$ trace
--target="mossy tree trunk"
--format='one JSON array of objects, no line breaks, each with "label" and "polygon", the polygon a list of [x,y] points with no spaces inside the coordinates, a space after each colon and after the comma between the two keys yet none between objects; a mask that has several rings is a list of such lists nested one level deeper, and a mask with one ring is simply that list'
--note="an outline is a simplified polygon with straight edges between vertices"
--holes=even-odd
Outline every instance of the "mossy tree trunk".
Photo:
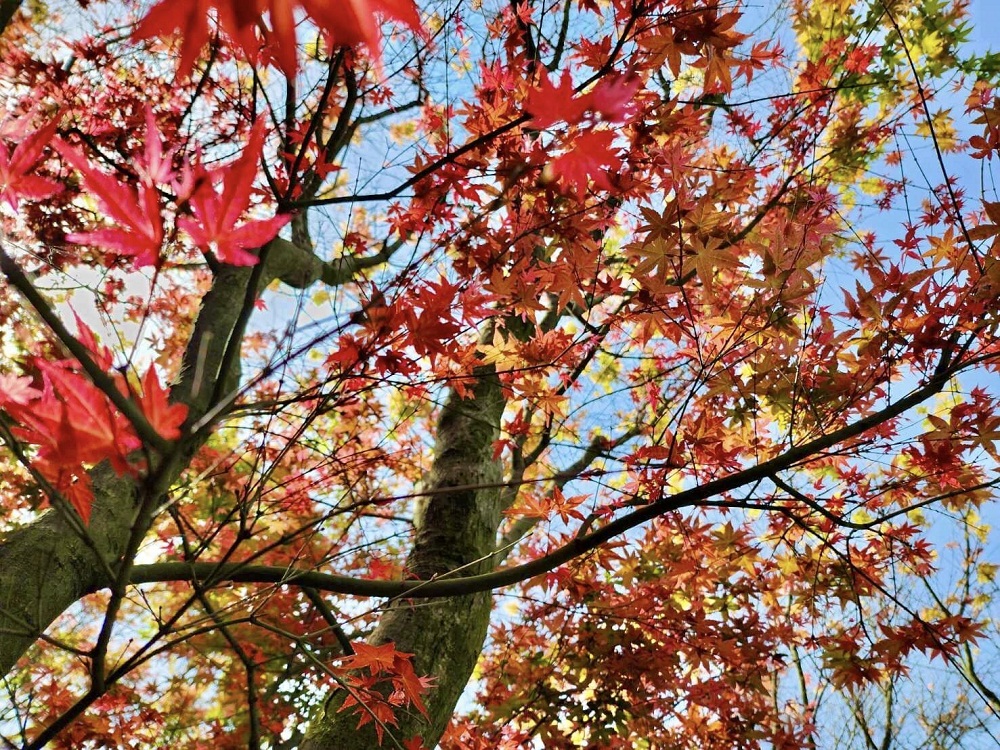
[{"label": "mossy tree trunk", "polygon": [[[499,434],[504,402],[499,380],[493,371],[483,371],[472,393],[465,400],[452,392],[441,410],[436,432],[433,464],[425,485],[426,505],[418,521],[413,546],[407,560],[408,571],[423,580],[459,571],[464,574],[485,572],[490,566],[501,518],[500,465],[492,456]],[[411,599],[395,601],[383,614],[369,642],[376,645],[392,642],[398,652],[412,653],[416,673],[433,677],[434,686],[425,697],[428,717],[414,710],[396,712],[399,725],[391,730],[400,741],[420,736],[427,748],[437,744],[473,671],[486,637],[493,597],[487,592],[467,596],[431,600]],[[358,730],[358,717],[351,711],[338,711],[347,692],[338,689],[325,701],[312,720],[301,750],[349,750],[378,747],[376,733],[372,722]]]}]

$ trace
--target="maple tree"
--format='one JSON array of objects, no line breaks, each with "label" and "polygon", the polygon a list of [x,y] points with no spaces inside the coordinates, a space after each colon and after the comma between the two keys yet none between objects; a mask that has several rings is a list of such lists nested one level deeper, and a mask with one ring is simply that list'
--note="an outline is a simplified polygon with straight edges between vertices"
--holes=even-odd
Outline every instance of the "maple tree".
[{"label": "maple tree", "polygon": [[[798,0],[769,9],[700,0],[558,0],[551,2],[128,0],[25,4],[0,1],[0,276],[0,467],[0,666],[5,674],[0,733],[12,747],[488,748],[543,747],[815,747],[823,735],[822,693],[836,692],[869,746],[878,736],[865,695],[899,701],[898,684],[924,660],[941,660],[991,712],[1000,705],[975,656],[989,626],[994,570],[984,543],[1000,439],[1000,201],[967,175],[989,170],[1000,149],[999,58],[970,44],[969,3],[932,0]],[[943,594],[940,549],[955,528],[965,534],[959,586]]]}]

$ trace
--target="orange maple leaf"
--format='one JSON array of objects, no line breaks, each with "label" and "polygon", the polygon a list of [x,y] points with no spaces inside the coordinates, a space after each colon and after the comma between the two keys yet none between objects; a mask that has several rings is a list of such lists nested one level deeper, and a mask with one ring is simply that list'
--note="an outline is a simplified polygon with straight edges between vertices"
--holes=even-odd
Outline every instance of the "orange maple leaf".
[{"label": "orange maple leaf", "polygon": [[694,269],[707,294],[712,295],[713,285],[717,269],[723,268],[734,269],[741,267],[742,262],[736,255],[733,249],[726,244],[723,239],[716,237],[710,237],[706,239],[693,235],[689,240],[692,253],[684,257],[684,273]]},{"label": "orange maple leaf", "polygon": [[393,678],[393,682],[403,694],[406,700],[426,717],[428,716],[427,710],[421,696],[431,685],[433,679],[418,677],[412,665],[412,655],[408,654],[397,653],[393,668],[397,676]]},{"label": "orange maple leaf", "polygon": [[346,658],[343,666],[353,669],[362,669],[367,667],[373,675],[383,671],[392,669],[398,655],[409,656],[396,651],[394,644],[390,642],[379,646],[370,645],[363,642],[352,643],[355,654]]}]

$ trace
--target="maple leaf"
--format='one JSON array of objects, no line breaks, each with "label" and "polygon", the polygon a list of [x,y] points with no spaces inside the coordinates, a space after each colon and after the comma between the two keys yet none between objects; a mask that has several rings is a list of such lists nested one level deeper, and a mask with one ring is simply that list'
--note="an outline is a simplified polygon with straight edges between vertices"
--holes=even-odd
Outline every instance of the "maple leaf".
[{"label": "maple leaf", "polygon": [[151,364],[142,382],[142,394],[139,400],[143,413],[150,424],[161,436],[168,440],[174,440],[180,437],[181,433],[180,428],[188,414],[188,406],[181,404],[170,404],[168,398],[168,391],[162,388],[153,366]]},{"label": "maple leaf", "polygon": [[0,373],[0,408],[6,404],[25,405],[42,394],[31,386],[31,378]]},{"label": "maple leaf", "polygon": [[85,525],[89,525],[94,498],[93,491],[89,476],[84,470],[76,473],[63,472],[55,483],[55,487],[79,514]]},{"label": "maple leaf", "polygon": [[716,272],[720,268],[735,269],[741,267],[742,263],[731,248],[720,237],[711,237],[704,239],[693,235],[689,240],[692,254],[684,257],[684,270],[686,274],[689,267],[696,272],[706,292],[711,295]]},{"label": "maple leaf", "polygon": [[586,518],[577,508],[582,503],[588,499],[588,495],[579,495],[566,497],[558,487],[553,487],[550,506],[552,511],[558,514],[561,520],[564,524],[568,524],[570,517],[582,521]]},{"label": "maple leaf", "polygon": [[589,105],[587,98],[575,98],[575,91],[570,73],[567,69],[562,75],[558,86],[554,86],[547,74],[543,74],[538,86],[530,91],[524,106],[525,110],[533,116],[527,126],[538,129],[544,129],[562,120],[572,124],[580,120]]},{"label": "maple leaf", "polygon": [[359,44],[367,44],[371,50],[377,50],[381,41],[379,27],[376,21],[376,15],[398,21],[414,31],[420,31],[422,27],[418,11],[413,0],[348,0],[342,3],[331,3],[324,0],[303,0],[303,6],[310,15],[329,36],[331,43],[348,46]]},{"label": "maple leaf", "polygon": [[74,310],[74,316],[77,328],[77,337],[80,342],[88,351],[93,358],[95,363],[103,370],[107,371],[113,366],[113,355],[110,349],[106,346],[100,344],[93,330],[88,326],[84,322]]},{"label": "maple leaf", "polygon": [[433,359],[435,354],[444,350],[444,344],[460,332],[461,326],[453,317],[455,296],[460,287],[443,278],[437,281],[429,281],[417,291],[413,303],[405,307],[403,314],[410,332],[411,343],[418,354],[430,354]]},{"label": "maple leaf", "polygon": [[549,505],[548,498],[542,495],[536,494],[525,494],[518,502],[515,507],[504,510],[505,515],[512,517],[547,519],[549,514]]},{"label": "maple leaf", "polygon": [[38,460],[34,465],[43,478],[74,508],[85,524],[89,524],[94,497],[89,476],[81,464],[67,466],[54,463],[50,461]]},{"label": "maple leaf", "polygon": [[376,556],[368,562],[368,570],[361,576],[373,580],[391,580],[399,574],[399,566],[387,561],[380,557]]},{"label": "maple leaf", "polygon": [[237,225],[250,206],[251,193],[264,141],[263,120],[258,120],[252,131],[250,140],[239,159],[229,165],[208,172],[200,171],[198,177],[199,186],[187,201],[195,217],[180,217],[177,223],[204,252],[214,250],[220,261],[234,265],[255,265],[259,258],[245,249],[260,247],[275,237],[279,230],[291,220],[291,215],[279,215],[263,220],[250,220]]},{"label": "maple leaf", "polygon": [[38,455],[32,465],[76,510],[84,521],[88,523],[93,496],[85,465],[107,460],[120,475],[130,470],[126,456],[141,445],[128,423],[112,406],[106,396],[65,362],[38,361],[37,365],[42,373],[44,386],[41,391],[25,388],[22,382],[17,382],[17,390],[9,386],[0,393],[0,404],[20,424],[11,431],[19,438],[38,446]]},{"label": "maple leaf", "polygon": [[772,47],[772,41],[759,41],[754,44],[749,54],[737,60],[738,72],[748,83],[752,81],[755,72],[765,70],[768,63],[781,58],[782,52],[781,47]]},{"label": "maple leaf", "polygon": [[[93,496],[85,466],[107,460],[120,475],[130,471],[128,455],[142,445],[128,421],[112,404],[109,398],[82,373],[75,362],[68,360],[54,362],[38,359],[35,364],[42,376],[42,391],[31,387],[31,378],[0,375],[0,404],[19,425],[11,430],[18,437],[39,447],[33,466],[77,511],[84,521],[88,523]],[[79,342],[88,350],[95,364],[106,370],[112,366],[112,354],[108,348],[100,345],[93,331],[76,315]],[[156,402],[164,400],[153,372],[154,385],[146,385],[152,396],[142,402],[156,427],[169,426],[177,414],[176,407],[165,410]],[[116,375],[120,391],[125,392],[124,380]]]},{"label": "maple leaf", "polygon": [[215,5],[214,0],[163,0],[149,10],[134,30],[132,37],[135,41],[155,37],[166,37],[178,30],[182,41],[178,65],[178,77],[185,78],[193,67],[195,58],[208,42],[210,37],[208,18],[209,11]]},{"label": "maple leaf", "polygon": [[670,273],[677,258],[677,251],[676,247],[667,242],[662,238],[658,238],[646,242],[636,248],[638,261],[634,267],[634,272],[636,276],[648,274],[657,274],[661,278],[666,278]]},{"label": "maple leaf", "polygon": [[428,716],[427,710],[421,696],[425,692],[430,688],[434,679],[418,677],[412,665],[412,655],[397,652],[393,667],[396,675],[393,679],[393,683],[401,690],[406,700],[426,717]]},{"label": "maple leaf", "polygon": [[739,63],[729,54],[722,52],[718,52],[709,56],[704,75],[704,88],[707,93],[729,93],[732,89],[732,78],[730,68]]},{"label": "maple leaf", "polygon": [[635,95],[642,86],[642,81],[637,76],[602,80],[587,97],[587,102],[591,109],[599,113],[604,120],[620,122],[627,118],[632,108],[631,103]]},{"label": "maple leaf", "polygon": [[74,243],[90,245],[115,251],[120,255],[134,257],[137,267],[158,264],[164,236],[159,194],[154,186],[148,183],[141,183],[138,189],[122,183],[110,175],[95,169],[85,157],[68,144],[57,141],[55,145],[62,157],[82,174],[87,188],[97,199],[103,210],[118,227],[67,234],[67,240]]},{"label": "maple leaf", "polygon": [[666,33],[652,35],[641,38],[638,43],[640,47],[645,49],[652,55],[649,63],[652,68],[660,68],[666,62],[672,74],[676,77],[680,71],[682,60],[682,53],[680,47],[676,42],[672,31],[667,29]]},{"label": "maple leaf", "polygon": [[683,466],[680,456],[682,450],[678,444],[676,439],[669,431],[665,431],[660,439],[661,444],[644,446],[637,449],[631,459],[637,462],[651,463],[657,466],[678,468]]},{"label": "maple leaf", "polygon": [[621,160],[612,148],[614,133],[608,130],[593,130],[574,138],[572,150],[554,159],[550,165],[552,174],[561,180],[564,186],[572,190],[580,199],[584,196],[591,181],[596,190],[612,189],[612,185],[608,178],[608,172],[617,172],[621,167]]},{"label": "maple leaf", "polygon": [[368,667],[373,675],[393,668],[397,655],[408,656],[397,652],[394,644],[390,642],[379,646],[373,646],[363,642],[358,642],[352,644],[355,653],[345,660],[345,666],[354,669],[361,669]]},{"label": "maple leaf", "polygon": [[157,125],[155,115],[151,107],[147,105],[146,110],[146,135],[144,149],[144,159],[137,167],[137,171],[142,182],[152,185],[158,184],[165,185],[177,185],[177,176],[173,168],[172,159],[175,149],[164,149],[162,133]]},{"label": "maple leaf", "polygon": [[975,241],[993,238],[995,243],[1000,231],[1000,202],[987,201],[983,201],[984,212],[989,222],[982,222],[978,225],[969,229],[968,236]]},{"label": "maple leaf", "polygon": [[123,416],[114,409],[107,397],[82,374],[73,370],[65,363],[55,363],[39,360],[36,364],[43,374],[46,384],[42,398],[32,403],[30,412],[22,408],[15,417],[33,430],[32,441],[41,445],[39,456],[63,464],[96,463],[108,459],[120,474],[128,470],[127,455],[141,446],[140,442]]},{"label": "maple leaf", "polygon": [[62,186],[53,180],[32,174],[42,156],[42,152],[52,140],[58,125],[57,119],[26,136],[12,150],[0,139],[0,198],[16,211],[19,206],[19,198],[26,198],[34,200],[46,198],[62,190]]},{"label": "maple leaf", "polygon": [[360,717],[356,728],[360,728],[373,721],[377,742],[381,746],[386,726],[398,726],[398,721],[395,715],[394,707],[389,703],[383,700],[367,701],[364,706],[359,706],[356,712]]},{"label": "maple leaf", "polygon": [[[162,0],[147,13],[133,32],[133,40],[169,36],[178,30],[182,39],[178,73],[183,78],[189,74],[198,55],[210,39],[209,15],[213,9],[217,12],[221,28],[252,63],[258,62],[262,45],[257,33],[261,31],[268,45],[268,53],[288,77],[294,77],[297,70],[296,9],[299,5],[324,33],[331,45],[351,46],[364,43],[377,52],[381,39],[377,15],[398,21],[417,32],[422,28],[414,0],[350,0],[334,3],[323,0],[170,0]],[[264,13],[269,17],[269,27],[263,20]]]}]

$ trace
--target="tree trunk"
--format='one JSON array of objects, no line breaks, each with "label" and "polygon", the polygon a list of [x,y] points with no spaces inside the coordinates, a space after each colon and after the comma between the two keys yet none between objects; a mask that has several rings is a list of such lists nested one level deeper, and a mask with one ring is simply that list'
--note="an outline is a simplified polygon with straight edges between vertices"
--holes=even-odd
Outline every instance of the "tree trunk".
[{"label": "tree trunk", "polygon": [[[408,571],[425,580],[459,570],[464,574],[485,572],[489,567],[501,518],[501,465],[493,458],[494,444],[498,438],[504,401],[499,380],[492,370],[482,372],[472,395],[464,400],[452,391],[443,408],[437,426],[434,461],[426,483],[427,502],[417,526],[413,547],[408,558]],[[397,711],[399,726],[388,728],[401,742],[419,735],[428,749],[436,746],[472,673],[486,637],[492,603],[490,592],[461,597],[429,600],[410,599],[394,602],[383,614],[370,640],[375,645],[393,642],[397,651],[412,653],[416,674],[433,676],[435,683],[425,698],[429,719],[413,709]],[[313,718],[301,750],[366,750],[379,746],[372,722],[359,729],[354,709],[337,713],[347,692],[334,690]]]},{"label": "tree trunk", "polygon": [[81,597],[108,583],[108,566],[122,556],[129,538],[135,507],[135,485],[130,479],[118,477],[108,465],[103,464],[90,472],[95,495],[91,524],[87,530],[91,541],[89,545],[58,512],[49,511],[37,522],[10,532],[0,545],[0,673],[6,674],[52,621]]}]

